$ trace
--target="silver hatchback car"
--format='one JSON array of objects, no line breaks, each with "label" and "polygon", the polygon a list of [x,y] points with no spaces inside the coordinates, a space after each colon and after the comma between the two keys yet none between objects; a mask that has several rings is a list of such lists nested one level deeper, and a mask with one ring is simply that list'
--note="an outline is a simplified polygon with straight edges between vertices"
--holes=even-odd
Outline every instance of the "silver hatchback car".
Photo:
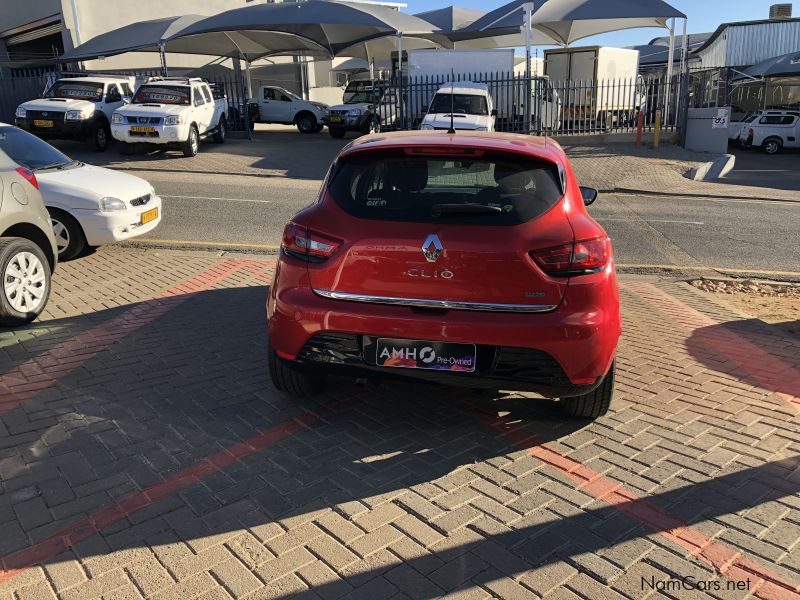
[{"label": "silver hatchback car", "polygon": [[51,277],[57,261],[57,248],[50,219],[42,199],[34,172],[14,162],[0,149],[0,278],[0,327],[9,327],[23,325],[34,320],[45,307],[51,290]]}]

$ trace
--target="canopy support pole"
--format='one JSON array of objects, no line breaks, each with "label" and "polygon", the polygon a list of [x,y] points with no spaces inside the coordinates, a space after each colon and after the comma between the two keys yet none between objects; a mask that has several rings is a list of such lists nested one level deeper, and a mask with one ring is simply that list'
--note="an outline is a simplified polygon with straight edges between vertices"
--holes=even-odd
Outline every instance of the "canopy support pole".
[{"label": "canopy support pole", "polygon": [[168,71],[166,59],[166,55],[165,42],[161,41],[159,44],[159,50],[161,65],[161,70],[163,78],[168,76]]},{"label": "canopy support pole", "polygon": [[374,60],[370,58],[369,63],[369,72],[370,80],[374,80],[375,79],[374,70]]},{"label": "canopy support pole", "polygon": [[250,66],[250,62],[247,58],[243,58],[245,66],[246,83],[246,87],[248,100],[253,98],[253,92],[251,74]]},{"label": "canopy support pole", "polygon": [[524,24],[524,32],[526,45],[525,66],[525,95],[523,104],[525,128],[525,133],[530,135],[532,122],[531,116],[531,96],[532,92],[531,69],[532,24],[533,4],[529,2],[523,5],[524,16],[523,20]]},{"label": "canopy support pole", "polygon": [[670,21],[670,25],[668,26],[669,34],[669,43],[667,67],[666,80],[666,91],[664,113],[664,119],[668,124],[670,121],[670,114],[669,112],[672,87],[673,62],[675,46],[675,18],[673,17]]},{"label": "canopy support pole", "polygon": [[397,35],[398,70],[399,94],[398,92],[399,114],[399,127],[402,131],[405,129],[404,112],[404,104],[403,97],[404,99],[403,78],[403,33],[398,30]]}]

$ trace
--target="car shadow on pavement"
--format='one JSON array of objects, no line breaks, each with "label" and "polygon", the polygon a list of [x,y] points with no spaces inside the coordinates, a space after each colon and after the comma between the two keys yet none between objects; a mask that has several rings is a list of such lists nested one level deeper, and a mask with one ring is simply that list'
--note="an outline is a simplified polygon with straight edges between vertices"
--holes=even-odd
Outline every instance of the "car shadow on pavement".
[{"label": "car shadow on pavement", "polygon": [[784,323],[778,328],[753,317],[695,329],[686,342],[688,351],[698,363],[714,370],[725,373],[746,384],[795,397],[800,399],[800,357],[798,353],[798,339],[790,337],[784,331],[797,330],[800,323]]},{"label": "car shadow on pavement", "polygon": [[[195,549],[208,547],[204,539],[230,539],[246,529],[262,531],[273,523],[276,534],[314,520],[324,510],[352,518],[372,534],[404,512],[427,525],[435,538],[462,531],[465,540],[406,563],[425,574],[451,563],[451,574],[436,581],[449,590],[481,571],[491,579],[498,572],[518,572],[540,565],[610,549],[624,542],[642,539],[653,531],[612,507],[597,507],[566,478],[533,459],[528,472],[513,475],[500,468],[510,462],[509,455],[526,449],[510,445],[497,428],[523,429],[537,445],[563,440],[580,430],[590,431],[598,425],[564,419],[553,404],[514,396],[478,397],[465,390],[396,382],[365,386],[342,382],[316,399],[299,402],[278,394],[269,381],[266,356],[267,334],[264,311],[267,287],[241,287],[201,292],[101,352],[0,419],[8,432],[0,456],[0,515],[5,515],[0,557],[45,540],[77,521],[171,477],[211,456],[310,411],[330,413],[258,451],[243,453],[237,461],[130,514],[77,544],[75,551],[85,562],[106,553],[185,542]],[[710,477],[696,483],[674,484],[644,500],[691,525],[736,513],[800,492],[800,481],[787,475],[799,466],[797,455],[784,460]],[[98,315],[45,321],[49,332],[79,332],[97,322]],[[367,565],[348,579],[349,585],[360,586],[390,568]],[[517,513],[491,497],[518,495]],[[306,543],[284,538],[272,550]],[[45,564],[55,564],[69,556],[41,556]],[[35,354],[48,347],[47,333],[43,333]],[[316,589],[322,597],[337,584],[330,583]],[[330,535],[312,523],[309,535]],[[484,512],[468,505],[480,495]],[[485,421],[501,415],[499,426],[489,427]]]}]

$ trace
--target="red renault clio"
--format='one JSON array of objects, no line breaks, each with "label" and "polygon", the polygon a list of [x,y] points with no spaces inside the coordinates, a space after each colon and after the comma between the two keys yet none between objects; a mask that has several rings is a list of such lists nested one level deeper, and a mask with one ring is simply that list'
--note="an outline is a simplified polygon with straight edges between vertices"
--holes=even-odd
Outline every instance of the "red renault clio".
[{"label": "red renault clio", "polygon": [[401,376],[473,388],[531,391],[557,400],[569,415],[591,419],[607,413],[612,396],[615,376],[614,359],[622,324],[611,244],[604,230],[588,215],[585,207],[596,199],[596,189],[580,188],[564,151],[554,141],[522,135],[457,132],[406,132],[363,136],[343,149],[332,164],[316,203],[297,214],[286,227],[267,306],[269,322],[269,363],[271,378],[278,389],[300,397],[320,390],[328,373],[364,377]]}]

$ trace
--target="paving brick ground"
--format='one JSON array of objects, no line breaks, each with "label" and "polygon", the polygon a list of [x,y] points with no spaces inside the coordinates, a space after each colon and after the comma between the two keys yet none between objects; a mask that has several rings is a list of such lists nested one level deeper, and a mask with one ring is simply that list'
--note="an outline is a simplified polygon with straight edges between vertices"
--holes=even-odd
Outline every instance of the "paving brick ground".
[{"label": "paving brick ground", "polygon": [[[264,301],[272,267],[271,258],[109,248],[59,267],[48,313],[31,327],[0,333],[0,598],[210,599],[313,598],[632,598],[800,598],[800,339],[784,337],[675,281],[623,277],[624,334],[620,349],[617,393],[613,412],[593,423],[564,421],[552,405],[514,394],[485,397],[411,384],[358,387],[344,382],[312,402],[293,402],[274,391],[266,369]],[[681,579],[702,589],[681,589]]]}]

